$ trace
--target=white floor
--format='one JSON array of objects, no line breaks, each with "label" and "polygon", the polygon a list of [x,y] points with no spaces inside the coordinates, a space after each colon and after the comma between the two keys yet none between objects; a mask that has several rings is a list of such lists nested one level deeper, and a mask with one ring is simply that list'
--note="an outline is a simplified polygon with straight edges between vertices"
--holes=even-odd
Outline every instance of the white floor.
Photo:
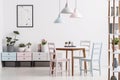
[{"label": "white floor", "polygon": [[49,76],[49,68],[47,67],[31,67],[33,68],[29,67],[22,67],[16,68],[4,67],[6,68],[1,68],[0,71],[0,80],[107,80],[107,68],[103,67],[102,69],[102,73],[100,77],[99,74],[99,72],[97,71],[92,71],[94,72],[94,76],[92,78],[89,73],[88,73],[85,77],[84,72],[82,76],[79,75],[79,69],[75,68],[75,75],[74,77],[70,76],[71,77],[66,77],[65,75],[56,77],[55,76],[53,77]]}]

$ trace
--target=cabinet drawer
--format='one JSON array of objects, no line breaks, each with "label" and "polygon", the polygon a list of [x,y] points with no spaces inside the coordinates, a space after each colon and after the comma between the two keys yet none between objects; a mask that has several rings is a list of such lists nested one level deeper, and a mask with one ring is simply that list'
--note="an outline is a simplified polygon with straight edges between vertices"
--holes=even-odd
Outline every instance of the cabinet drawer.
[{"label": "cabinet drawer", "polygon": [[30,57],[17,57],[17,61],[31,61],[33,59]]},{"label": "cabinet drawer", "polygon": [[33,52],[33,56],[47,56],[48,54],[49,53],[37,52]]},{"label": "cabinet drawer", "polygon": [[2,61],[16,61],[16,57],[2,57]]},{"label": "cabinet drawer", "polygon": [[11,56],[16,57],[16,53],[15,52],[11,52],[7,53],[9,52],[6,52],[2,53],[2,56]]},{"label": "cabinet drawer", "polygon": [[30,52],[19,52],[18,51],[17,56],[29,56],[29,57],[33,54]]},{"label": "cabinet drawer", "polygon": [[33,61],[47,61],[48,60],[47,57],[33,57]]}]

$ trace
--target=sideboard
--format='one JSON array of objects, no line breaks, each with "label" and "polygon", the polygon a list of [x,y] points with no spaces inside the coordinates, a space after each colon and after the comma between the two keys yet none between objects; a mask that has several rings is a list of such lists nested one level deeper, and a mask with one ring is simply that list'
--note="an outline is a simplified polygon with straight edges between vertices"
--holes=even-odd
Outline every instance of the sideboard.
[{"label": "sideboard", "polygon": [[46,52],[2,52],[1,55],[2,67],[48,67],[49,65],[49,54]]}]

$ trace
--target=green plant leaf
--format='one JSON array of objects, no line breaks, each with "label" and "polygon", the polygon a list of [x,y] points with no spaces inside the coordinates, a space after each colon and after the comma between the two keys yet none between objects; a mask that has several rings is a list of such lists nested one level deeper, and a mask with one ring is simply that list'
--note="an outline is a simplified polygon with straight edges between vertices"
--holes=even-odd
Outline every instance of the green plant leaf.
[{"label": "green plant leaf", "polygon": [[21,34],[17,31],[13,31],[13,33],[18,35]]}]

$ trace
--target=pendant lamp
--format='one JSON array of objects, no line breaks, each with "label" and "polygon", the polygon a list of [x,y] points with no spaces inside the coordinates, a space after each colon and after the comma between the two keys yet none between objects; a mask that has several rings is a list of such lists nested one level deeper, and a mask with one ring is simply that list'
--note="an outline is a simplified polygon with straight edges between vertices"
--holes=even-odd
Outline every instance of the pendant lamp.
[{"label": "pendant lamp", "polygon": [[68,0],[66,0],[66,2],[65,6],[61,12],[61,13],[66,14],[72,14],[72,12],[69,7],[68,2]]},{"label": "pendant lamp", "polygon": [[75,0],[75,5],[74,12],[69,16],[72,18],[81,18],[82,16],[79,12],[77,8],[77,0]]},{"label": "pendant lamp", "polygon": [[59,1],[59,14],[57,18],[54,22],[55,23],[62,23],[61,15],[60,10],[60,0]]},{"label": "pendant lamp", "polygon": [[54,22],[55,23],[62,23],[62,20],[60,14],[59,14],[57,18]]}]

